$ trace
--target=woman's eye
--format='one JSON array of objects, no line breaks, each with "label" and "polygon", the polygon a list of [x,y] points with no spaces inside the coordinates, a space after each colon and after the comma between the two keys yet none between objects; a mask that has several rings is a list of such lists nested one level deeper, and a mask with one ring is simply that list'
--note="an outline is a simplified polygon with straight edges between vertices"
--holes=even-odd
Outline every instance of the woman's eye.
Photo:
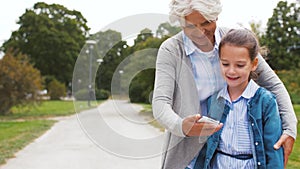
[{"label": "woman's eye", "polygon": [[194,29],[196,26],[191,24],[187,24],[186,27],[186,28],[190,29]]}]

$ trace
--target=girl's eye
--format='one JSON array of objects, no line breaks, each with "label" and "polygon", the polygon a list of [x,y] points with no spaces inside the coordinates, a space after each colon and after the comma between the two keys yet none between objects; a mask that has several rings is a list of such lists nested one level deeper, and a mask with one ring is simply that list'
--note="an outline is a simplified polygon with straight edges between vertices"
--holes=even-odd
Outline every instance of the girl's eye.
[{"label": "girl's eye", "polygon": [[227,63],[222,63],[223,66],[229,66],[229,64]]},{"label": "girl's eye", "polygon": [[246,65],[236,65],[240,68],[241,68],[245,66]]}]

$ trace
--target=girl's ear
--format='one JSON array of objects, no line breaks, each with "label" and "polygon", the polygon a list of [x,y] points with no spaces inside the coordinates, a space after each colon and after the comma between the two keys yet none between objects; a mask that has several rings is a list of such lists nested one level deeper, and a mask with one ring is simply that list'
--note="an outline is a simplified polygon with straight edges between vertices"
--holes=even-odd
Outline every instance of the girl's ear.
[{"label": "girl's ear", "polygon": [[252,69],[250,70],[255,71],[258,65],[258,58],[256,56],[255,58],[252,62]]}]

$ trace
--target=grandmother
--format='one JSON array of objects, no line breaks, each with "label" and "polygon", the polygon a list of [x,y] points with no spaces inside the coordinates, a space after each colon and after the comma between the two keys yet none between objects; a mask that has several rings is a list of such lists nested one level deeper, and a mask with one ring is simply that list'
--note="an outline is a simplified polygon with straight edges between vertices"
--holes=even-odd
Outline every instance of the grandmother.
[{"label": "grandmother", "polygon": [[[196,122],[204,115],[207,114],[206,105],[207,98],[215,92],[221,89],[225,83],[221,75],[219,64],[218,47],[220,40],[229,29],[217,26],[218,16],[222,10],[222,6],[219,0],[173,0],[170,4],[170,21],[179,23],[182,28],[181,32],[168,39],[161,45],[157,56],[155,82],[154,94],[152,104],[153,110],[153,114],[157,121],[166,128],[166,136],[163,151],[162,168],[167,169],[193,169],[195,161],[208,136],[221,129],[222,124],[216,125]],[[296,137],[297,121],[289,95],[282,82],[262,57],[258,54],[259,63],[256,72],[259,76],[256,82],[261,86],[273,92],[276,96],[282,121],[283,134],[279,140],[273,147],[276,149],[283,145],[286,164],[293,147],[294,142]]]}]

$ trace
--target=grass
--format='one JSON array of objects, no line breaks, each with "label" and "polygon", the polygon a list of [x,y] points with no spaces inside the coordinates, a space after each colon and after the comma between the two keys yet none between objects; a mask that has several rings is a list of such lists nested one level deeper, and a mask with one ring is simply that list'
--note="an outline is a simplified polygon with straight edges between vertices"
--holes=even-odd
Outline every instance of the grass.
[{"label": "grass", "polygon": [[294,105],[294,107],[298,121],[297,130],[297,138],[294,145],[292,153],[289,158],[288,164],[287,165],[287,169],[299,169],[300,163],[300,137],[299,139],[300,131],[300,105]]},{"label": "grass", "polygon": [[[14,157],[14,154],[20,150],[47,131],[56,121],[51,119],[51,117],[68,116],[89,108],[86,101],[76,101],[75,104],[71,101],[43,101],[38,104],[29,106],[21,106],[12,108],[12,114],[6,115],[0,115],[0,165],[5,163],[7,159]],[[94,107],[102,101],[98,102],[92,102],[92,107]]]},{"label": "grass", "polygon": [[151,121],[148,123],[163,132],[165,130],[164,127],[163,127],[154,119],[152,111],[152,107],[151,104],[139,104],[143,106],[143,110],[139,113],[144,116],[145,116],[145,118],[149,121]]},{"label": "grass", "polygon": [[[14,120],[18,120],[22,119],[25,120],[46,118],[62,116],[68,116],[89,108],[86,101],[76,101],[74,104],[73,101],[41,101],[41,102],[34,105],[23,106],[15,107],[12,108],[12,113],[8,115],[2,116],[4,115],[0,115],[0,121]],[[98,103],[93,102],[91,107],[95,107]]]},{"label": "grass", "polygon": [[[297,129],[297,133],[298,137],[295,142],[294,145],[293,150],[289,158],[288,164],[286,169],[299,169],[300,163],[300,125],[300,105],[294,105],[294,107],[298,121]],[[151,120],[150,124],[158,128],[162,131],[164,130],[162,126],[153,118],[151,105],[149,104],[141,104],[144,108],[145,109],[141,112],[141,116],[142,114],[148,118],[154,119],[152,120]]]},{"label": "grass", "polygon": [[55,122],[56,121],[50,120],[34,120],[30,121],[12,121],[0,122],[0,164],[4,164],[6,160],[13,157],[16,152],[20,150],[28,144],[33,140],[38,137],[51,127]]}]

